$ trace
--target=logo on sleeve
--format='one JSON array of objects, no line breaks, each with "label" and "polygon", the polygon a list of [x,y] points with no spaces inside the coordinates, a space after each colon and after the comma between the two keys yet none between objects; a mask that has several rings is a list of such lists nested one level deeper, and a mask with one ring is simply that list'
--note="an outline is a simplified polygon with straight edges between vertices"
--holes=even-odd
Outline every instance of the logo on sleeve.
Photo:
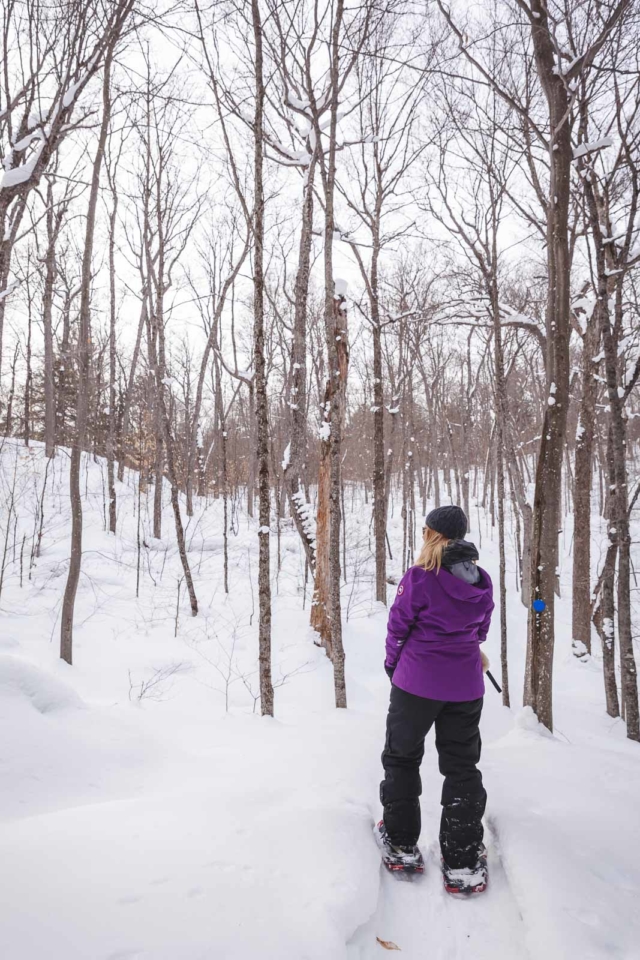
[{"label": "logo on sleeve", "polygon": [[404,593],[404,585],[402,584],[400,584],[397,591],[397,595],[400,596]]}]

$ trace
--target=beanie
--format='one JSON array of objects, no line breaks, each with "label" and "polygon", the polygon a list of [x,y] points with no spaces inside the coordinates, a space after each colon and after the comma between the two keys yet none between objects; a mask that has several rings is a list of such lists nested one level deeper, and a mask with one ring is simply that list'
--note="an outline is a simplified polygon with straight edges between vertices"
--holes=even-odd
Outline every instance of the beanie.
[{"label": "beanie", "polygon": [[428,527],[451,540],[463,539],[467,533],[468,525],[467,517],[464,512],[459,506],[453,505],[449,505],[436,508],[427,515],[425,522]]}]

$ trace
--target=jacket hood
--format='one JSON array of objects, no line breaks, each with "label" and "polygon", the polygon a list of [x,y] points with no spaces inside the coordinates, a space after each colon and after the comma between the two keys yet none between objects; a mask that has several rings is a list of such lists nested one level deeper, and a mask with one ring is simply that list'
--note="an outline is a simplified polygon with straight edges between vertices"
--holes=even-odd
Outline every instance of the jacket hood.
[{"label": "jacket hood", "polygon": [[442,555],[442,565],[447,569],[455,563],[477,561],[479,558],[479,554],[475,545],[471,542],[464,539],[458,539],[450,542],[445,548]]},{"label": "jacket hood", "polygon": [[492,599],[492,584],[489,576],[483,568],[476,567],[480,575],[477,583],[470,583],[452,574],[443,566],[435,576],[442,589],[454,599],[469,602],[477,602],[482,603]]},{"label": "jacket hood", "polygon": [[476,564],[479,554],[474,544],[463,539],[458,539],[448,544],[442,555],[442,565],[444,569],[458,578],[474,585],[480,581],[481,574]]}]

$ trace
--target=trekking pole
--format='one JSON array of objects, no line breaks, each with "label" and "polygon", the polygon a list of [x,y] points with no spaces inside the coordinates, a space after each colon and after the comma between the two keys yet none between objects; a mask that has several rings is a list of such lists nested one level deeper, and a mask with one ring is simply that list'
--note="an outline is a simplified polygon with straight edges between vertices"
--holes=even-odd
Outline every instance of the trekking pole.
[{"label": "trekking pole", "polygon": [[486,676],[488,677],[495,688],[499,693],[503,693],[501,688],[490,671],[488,669],[486,672]]}]

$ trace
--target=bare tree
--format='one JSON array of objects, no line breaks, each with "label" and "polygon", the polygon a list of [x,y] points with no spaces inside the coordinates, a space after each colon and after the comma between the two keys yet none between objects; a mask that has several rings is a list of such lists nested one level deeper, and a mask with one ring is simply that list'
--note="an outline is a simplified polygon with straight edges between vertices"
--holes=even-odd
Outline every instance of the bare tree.
[{"label": "bare tree", "polygon": [[85,239],[82,266],[82,279],[78,343],[78,382],[76,428],[70,463],[70,493],[72,520],[70,562],[61,615],[61,640],[60,655],[68,664],[72,663],[74,609],[82,562],[82,508],[80,484],[80,469],[87,422],[89,395],[88,386],[90,358],[90,339],[91,267],[101,172],[111,113],[111,72],[114,54],[124,28],[133,8],[133,0],[124,0],[114,11],[108,21],[105,30],[105,42],[106,48],[103,72],[103,112],[96,152],[93,164],[91,187],[88,204]]},{"label": "bare tree", "polygon": [[[379,287],[380,259],[387,248],[398,244],[413,226],[407,211],[412,208],[411,194],[402,190],[409,172],[426,148],[426,139],[414,135],[419,106],[423,99],[429,74],[425,68],[417,77],[391,54],[401,38],[409,61],[415,38],[404,36],[406,10],[399,4],[373,31],[361,58],[355,65],[358,98],[357,121],[358,145],[352,148],[353,158],[346,168],[344,183],[338,177],[338,187],[354,220],[355,228],[340,236],[349,243],[359,268],[365,289],[372,340],[372,408],[374,428],[374,449],[372,479],[373,495],[372,511],[374,528],[376,568],[376,600],[386,604],[387,596],[386,571],[386,528],[384,398],[382,347],[382,326],[394,320],[384,316]],[[365,231],[365,242],[361,247],[359,226]]]},{"label": "bare tree", "polygon": [[253,264],[254,284],[254,343],[259,501],[259,566],[258,579],[259,601],[259,649],[261,714],[272,716],[274,709],[271,669],[271,598],[270,575],[270,512],[268,403],[264,343],[264,229],[263,133],[265,91],[263,72],[263,49],[261,16],[259,0],[252,0],[251,7],[255,56],[254,172]]},{"label": "bare tree", "polygon": [[[546,354],[547,402],[544,414],[537,465],[533,512],[530,601],[541,601],[545,608],[530,610],[525,695],[525,703],[533,707],[542,723],[553,729],[552,692],[553,653],[555,637],[554,620],[562,482],[562,468],[569,396],[570,271],[569,229],[570,175],[573,155],[571,142],[577,79],[587,72],[630,8],[629,0],[621,0],[603,16],[583,19],[581,5],[577,3],[568,10],[550,12],[542,0],[515,0],[530,26],[536,74],[545,99],[546,113],[537,118],[517,91],[503,86],[503,77],[494,77],[465,39],[465,34],[442,2],[438,0],[440,10],[460,42],[464,56],[522,120],[545,148],[548,167],[548,186],[546,208],[547,264]],[[563,36],[561,41],[557,28],[560,24]]]}]

